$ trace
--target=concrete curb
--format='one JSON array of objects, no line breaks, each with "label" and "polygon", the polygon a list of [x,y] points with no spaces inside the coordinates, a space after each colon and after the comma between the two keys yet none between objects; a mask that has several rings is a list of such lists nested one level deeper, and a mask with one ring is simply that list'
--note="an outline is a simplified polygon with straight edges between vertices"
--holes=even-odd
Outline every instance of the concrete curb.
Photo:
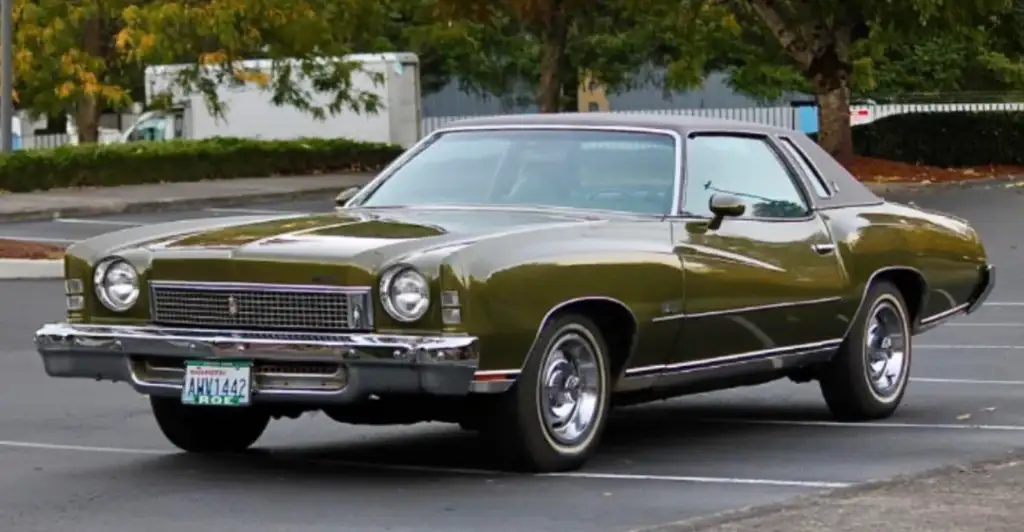
[{"label": "concrete curb", "polygon": [[0,259],[0,280],[54,279],[60,279],[64,277],[64,261],[59,259],[55,260]]},{"label": "concrete curb", "polygon": [[1024,450],[1017,449],[1000,454],[965,463],[946,465],[914,473],[895,476],[888,479],[863,482],[847,487],[820,491],[796,497],[786,501],[755,506],[750,506],[695,518],[648,527],[634,528],[629,532],[701,532],[736,524],[741,521],[754,519],[780,513],[829,505],[833,501],[862,494],[883,488],[899,486],[930,479],[974,472],[981,472],[1007,463],[1021,460],[1024,456]]},{"label": "concrete curb", "polygon": [[298,191],[277,192],[241,193],[230,196],[218,196],[186,199],[176,198],[140,201],[136,202],[118,202],[102,205],[40,209],[40,210],[0,213],[0,222],[12,222],[50,220],[56,217],[76,218],[112,214],[151,212],[165,212],[191,210],[199,208],[220,207],[248,206],[268,203],[325,199],[332,200],[338,194],[338,187],[333,185],[314,189],[306,189]]}]

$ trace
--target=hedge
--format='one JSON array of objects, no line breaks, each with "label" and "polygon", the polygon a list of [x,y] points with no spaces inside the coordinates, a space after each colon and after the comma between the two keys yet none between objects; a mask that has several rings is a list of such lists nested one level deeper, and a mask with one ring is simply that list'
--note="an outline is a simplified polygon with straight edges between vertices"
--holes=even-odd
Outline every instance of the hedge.
[{"label": "hedge", "polygon": [[65,187],[98,187],[167,182],[185,182],[205,180],[288,175],[310,175],[324,173],[360,173],[377,171],[404,151],[400,146],[378,143],[359,142],[347,139],[304,139],[281,141],[265,141],[237,138],[214,138],[202,140],[182,140],[102,145],[65,146],[53,149],[22,150],[0,157],[0,191],[23,192]]},{"label": "hedge", "polygon": [[912,113],[890,116],[852,129],[855,152],[859,155],[941,167],[961,167],[991,165],[1024,165],[1024,112],[937,112],[933,113]]}]

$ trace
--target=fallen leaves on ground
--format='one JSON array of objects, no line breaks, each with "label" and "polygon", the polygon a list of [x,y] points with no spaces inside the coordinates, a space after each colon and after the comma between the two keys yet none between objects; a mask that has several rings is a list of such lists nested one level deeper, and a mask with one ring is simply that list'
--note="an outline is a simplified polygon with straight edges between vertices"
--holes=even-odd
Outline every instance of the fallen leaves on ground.
[{"label": "fallen leaves on ground", "polygon": [[35,260],[58,259],[62,258],[64,254],[64,249],[58,246],[27,241],[12,240],[0,239],[0,259],[31,259]]},{"label": "fallen leaves on ground", "polygon": [[998,177],[1024,177],[1024,167],[1000,165],[994,165],[960,168],[945,168],[907,163],[868,157],[856,156],[850,159],[843,161],[843,165],[855,176],[860,180],[866,182],[903,182],[930,183],[968,180]]}]

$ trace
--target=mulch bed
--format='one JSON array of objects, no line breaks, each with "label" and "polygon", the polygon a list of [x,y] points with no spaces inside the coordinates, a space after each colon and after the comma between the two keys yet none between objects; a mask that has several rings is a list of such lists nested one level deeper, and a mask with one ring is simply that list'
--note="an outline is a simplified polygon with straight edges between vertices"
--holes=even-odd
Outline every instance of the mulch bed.
[{"label": "mulch bed", "polygon": [[0,239],[0,258],[11,259],[30,259],[34,260],[57,259],[61,259],[64,254],[64,248],[50,245],[32,242]]},{"label": "mulch bed", "polygon": [[985,166],[962,168],[943,168],[906,163],[874,158],[856,156],[849,160],[844,161],[843,165],[860,180],[866,182],[906,182],[929,183],[970,180],[986,178],[1015,176],[1024,177],[1024,167],[1006,166]]}]

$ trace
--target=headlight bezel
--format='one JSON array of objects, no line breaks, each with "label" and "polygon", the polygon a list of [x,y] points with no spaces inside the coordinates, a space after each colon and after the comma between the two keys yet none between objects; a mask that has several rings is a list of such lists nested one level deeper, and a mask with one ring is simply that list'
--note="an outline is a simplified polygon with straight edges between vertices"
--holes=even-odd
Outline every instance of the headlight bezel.
[{"label": "headlight bezel", "polygon": [[[391,267],[381,275],[379,286],[379,298],[384,309],[388,316],[401,323],[414,323],[424,318],[428,313],[431,307],[431,288],[430,279],[416,268],[405,263]],[[396,281],[407,275],[415,276],[424,289],[420,294],[422,298],[422,303],[417,311],[413,313],[403,313],[394,300],[391,293]]]},{"label": "headlight bezel", "polygon": [[[141,297],[141,280],[138,270],[127,260],[121,257],[113,256],[99,261],[94,268],[93,277],[94,292],[104,308],[112,312],[123,313],[131,310],[138,302]],[[130,298],[121,303],[112,298],[109,291],[110,287],[109,276],[116,267],[123,272],[129,272],[134,291]]]}]

